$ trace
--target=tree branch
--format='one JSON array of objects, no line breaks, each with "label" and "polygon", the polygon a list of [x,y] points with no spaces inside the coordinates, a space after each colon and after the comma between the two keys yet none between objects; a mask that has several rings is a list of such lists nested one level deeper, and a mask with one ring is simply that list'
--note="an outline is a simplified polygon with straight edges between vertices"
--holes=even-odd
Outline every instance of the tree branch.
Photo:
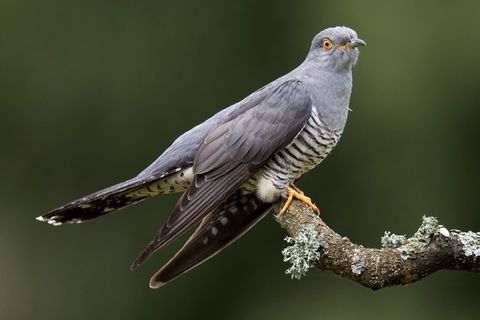
[{"label": "tree branch", "polygon": [[[385,287],[411,283],[420,280],[436,271],[444,269],[480,272],[480,233],[468,232],[463,232],[454,229],[448,230],[439,224],[435,218],[429,217],[424,217],[422,225],[412,237],[397,236],[386,232],[382,239],[383,249],[367,248],[353,243],[347,238],[341,236],[328,227],[313,211],[300,201],[294,200],[284,216],[277,219],[283,228],[295,239],[308,226],[312,226],[315,231],[320,244],[314,265],[322,270],[328,270],[371,289],[380,289]],[[277,205],[274,211],[278,212],[279,206]]]}]

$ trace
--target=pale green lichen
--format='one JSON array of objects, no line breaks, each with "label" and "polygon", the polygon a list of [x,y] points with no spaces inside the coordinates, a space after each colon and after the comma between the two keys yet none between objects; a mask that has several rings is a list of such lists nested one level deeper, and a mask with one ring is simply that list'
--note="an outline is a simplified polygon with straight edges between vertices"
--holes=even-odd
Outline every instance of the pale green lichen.
[{"label": "pale green lichen", "polygon": [[381,239],[381,244],[383,248],[395,248],[399,247],[405,243],[407,239],[405,235],[398,235],[393,233],[389,231],[385,231],[385,232]]},{"label": "pale green lichen", "polygon": [[422,220],[422,224],[416,233],[415,236],[419,237],[423,237],[426,240],[427,244],[430,240],[432,236],[436,231],[439,226],[439,223],[437,219],[438,218],[432,217],[423,216]]},{"label": "pale green lichen", "polygon": [[302,228],[295,237],[286,237],[285,240],[290,245],[282,251],[284,262],[288,262],[292,265],[285,271],[286,274],[290,274],[292,279],[299,279],[307,273],[309,269],[313,267],[315,262],[320,258],[320,254],[319,249],[321,245],[322,239],[318,234],[313,225],[307,225]]},{"label": "pale green lichen", "polygon": [[400,251],[402,259],[408,259],[412,254],[420,252],[427,246],[435,232],[438,230],[439,226],[438,220],[434,217],[423,216],[421,225],[415,234],[411,238],[407,239],[405,243],[401,246],[396,249]]},{"label": "pale green lichen", "polygon": [[366,269],[366,265],[364,257],[360,254],[359,250],[355,249],[352,259],[351,269],[354,274],[358,275],[362,274],[365,270]]},{"label": "pale green lichen", "polygon": [[354,274],[359,275],[366,269],[365,265],[361,264],[352,264],[351,269]]},{"label": "pale green lichen", "polygon": [[480,257],[480,233],[477,232],[477,233],[470,231],[466,232],[460,233],[459,232],[458,237],[463,246],[462,250],[467,257],[474,256],[475,258]]}]

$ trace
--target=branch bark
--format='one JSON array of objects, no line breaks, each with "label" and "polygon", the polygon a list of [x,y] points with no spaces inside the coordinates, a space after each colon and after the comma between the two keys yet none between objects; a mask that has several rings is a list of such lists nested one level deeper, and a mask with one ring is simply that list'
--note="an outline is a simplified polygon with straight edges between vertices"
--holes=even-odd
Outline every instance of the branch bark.
[{"label": "branch bark", "polygon": [[[320,242],[320,258],[314,262],[315,266],[322,270],[328,270],[362,285],[375,290],[390,286],[401,285],[415,282],[439,270],[447,269],[480,272],[480,233],[468,232],[452,229],[448,230],[437,222],[435,218],[424,217],[422,225],[412,237],[399,240],[398,236],[386,234],[382,240],[387,248],[378,249],[374,248],[366,248],[360,245],[352,243],[349,239],[338,234],[330,228],[309,207],[295,199],[283,217],[277,219],[281,225],[294,239],[305,226],[311,225],[319,236]],[[279,211],[279,205],[274,210]]]}]

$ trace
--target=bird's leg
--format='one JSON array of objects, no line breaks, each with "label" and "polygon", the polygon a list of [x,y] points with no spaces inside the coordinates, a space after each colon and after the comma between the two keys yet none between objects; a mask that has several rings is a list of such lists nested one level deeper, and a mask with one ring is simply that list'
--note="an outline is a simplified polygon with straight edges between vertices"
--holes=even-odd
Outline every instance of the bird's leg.
[{"label": "bird's leg", "polygon": [[295,185],[294,182],[291,182],[290,185],[290,187],[296,191],[297,192],[303,195],[305,193]]},{"label": "bird's leg", "polygon": [[301,190],[294,186],[292,187],[288,186],[290,187],[287,187],[287,199],[282,208],[277,215],[277,218],[281,218],[286,211],[289,207],[294,198],[295,198],[303,202],[318,214],[320,214],[320,210],[313,204],[310,198],[304,195],[304,194]]}]

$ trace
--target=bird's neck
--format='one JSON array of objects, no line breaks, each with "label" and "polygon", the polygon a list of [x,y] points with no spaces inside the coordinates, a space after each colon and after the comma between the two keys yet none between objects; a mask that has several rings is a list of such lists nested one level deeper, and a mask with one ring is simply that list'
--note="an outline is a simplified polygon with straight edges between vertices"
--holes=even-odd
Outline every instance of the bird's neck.
[{"label": "bird's neck", "polygon": [[313,102],[318,111],[320,117],[328,130],[342,132],[347,120],[350,99],[352,88],[352,76],[351,67],[340,72],[336,71],[332,72],[308,66],[298,74],[301,75],[302,81],[308,85],[311,91]]}]

